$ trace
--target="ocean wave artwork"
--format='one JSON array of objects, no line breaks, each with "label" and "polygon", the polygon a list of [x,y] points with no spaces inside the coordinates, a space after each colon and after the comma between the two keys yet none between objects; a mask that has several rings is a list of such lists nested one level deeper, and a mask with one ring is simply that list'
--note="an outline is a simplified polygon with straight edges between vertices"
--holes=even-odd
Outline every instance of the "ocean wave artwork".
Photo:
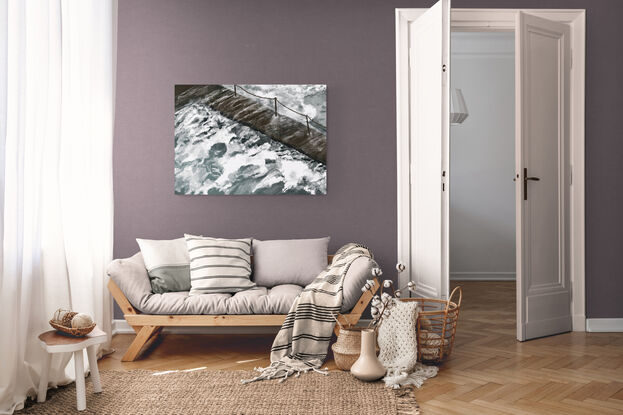
[{"label": "ocean wave artwork", "polygon": [[186,195],[241,195],[256,194],[260,195],[289,194],[322,195],[327,193],[326,85],[315,84],[289,85],[210,84],[206,85],[175,85],[175,193]]}]

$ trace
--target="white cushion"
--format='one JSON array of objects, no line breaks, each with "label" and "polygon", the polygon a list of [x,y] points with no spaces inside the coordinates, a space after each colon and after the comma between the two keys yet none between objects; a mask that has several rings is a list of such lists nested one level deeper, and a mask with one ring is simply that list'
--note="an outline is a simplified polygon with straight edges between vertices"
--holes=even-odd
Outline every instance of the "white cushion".
[{"label": "white cushion", "polygon": [[186,291],[190,290],[190,274],[189,269],[190,261],[184,237],[172,240],[155,240],[141,239],[137,238],[136,240],[140,248],[150,279],[151,288],[154,293],[162,293],[169,292]]}]

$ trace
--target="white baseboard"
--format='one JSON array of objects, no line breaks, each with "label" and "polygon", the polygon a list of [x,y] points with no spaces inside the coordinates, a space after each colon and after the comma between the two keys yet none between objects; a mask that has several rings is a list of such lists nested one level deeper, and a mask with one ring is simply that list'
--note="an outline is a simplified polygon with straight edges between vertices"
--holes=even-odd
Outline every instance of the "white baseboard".
[{"label": "white baseboard", "polygon": [[[227,327],[222,326],[208,327],[198,327],[167,327],[163,329],[163,333],[178,334],[275,334],[279,331],[280,327],[276,326],[249,326]],[[114,319],[112,322],[112,335],[121,334],[135,334],[134,330],[129,325],[125,319]],[[361,318],[358,325],[367,325],[370,320]]]},{"label": "white baseboard", "polygon": [[586,319],[585,315],[575,314],[577,315],[572,315],[572,327],[573,331],[578,332],[583,332],[587,331],[586,325],[587,325]]},{"label": "white baseboard", "polygon": [[127,328],[133,331],[129,326],[125,320],[113,319],[111,325],[112,336],[116,335],[117,334],[125,334],[124,330],[125,328],[120,326],[124,325],[128,327]]},{"label": "white baseboard", "polygon": [[[177,334],[277,334],[279,327],[274,326],[256,327],[169,327],[162,330],[166,333]],[[586,319],[586,332],[623,332],[623,318],[597,318],[593,319]],[[120,334],[134,334],[134,331],[124,319],[114,319],[112,322],[112,331],[113,335]],[[580,322],[584,316],[577,316],[577,324],[574,324],[574,331],[582,331]],[[361,319],[358,325],[363,326],[369,323],[370,319]]]},{"label": "white baseboard", "polygon": [[459,280],[482,281],[516,281],[516,272],[450,272],[450,280]]},{"label": "white baseboard", "polygon": [[623,332],[623,318],[592,318],[586,319],[586,331],[591,332]]}]

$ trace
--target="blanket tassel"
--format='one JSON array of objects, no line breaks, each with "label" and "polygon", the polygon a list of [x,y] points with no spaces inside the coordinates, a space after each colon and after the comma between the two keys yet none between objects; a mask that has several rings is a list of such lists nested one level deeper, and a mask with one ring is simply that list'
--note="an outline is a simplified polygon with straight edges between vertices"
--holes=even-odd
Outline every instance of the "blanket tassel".
[{"label": "blanket tassel", "polygon": [[270,380],[279,378],[278,382],[281,383],[287,380],[291,376],[293,375],[298,378],[303,373],[311,371],[327,376],[329,372],[327,368],[319,369],[315,367],[311,367],[303,369],[289,367],[280,362],[275,362],[265,368],[256,367],[254,370],[260,373],[257,377],[251,379],[241,380],[242,385],[262,380]]}]

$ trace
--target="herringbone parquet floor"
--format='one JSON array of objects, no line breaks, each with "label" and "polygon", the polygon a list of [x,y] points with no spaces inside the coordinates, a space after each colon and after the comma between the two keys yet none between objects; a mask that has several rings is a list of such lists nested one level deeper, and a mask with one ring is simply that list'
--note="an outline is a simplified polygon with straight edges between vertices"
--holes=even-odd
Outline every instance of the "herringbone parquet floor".
[{"label": "herringbone parquet floor", "polygon": [[[450,359],[441,366],[439,376],[430,380],[415,393],[424,415],[483,414],[623,414],[623,333],[571,333],[520,343],[515,340],[515,284],[507,282],[463,282],[464,296],[463,308],[460,316],[455,349]],[[118,335],[112,340],[117,352],[100,361],[100,369],[146,369],[163,370],[205,367],[212,369],[246,369],[268,364],[268,352],[274,335],[181,335],[163,334],[136,362],[122,363],[120,359],[131,341],[131,335]],[[330,359],[327,363],[329,368],[336,368]]]},{"label": "herringbone parquet floor", "polygon": [[415,394],[425,414],[617,414],[623,414],[623,333],[569,333],[520,343],[515,340],[515,284],[511,282],[463,282],[464,294],[464,307],[460,316],[454,353],[442,366],[438,377],[429,381]]}]

